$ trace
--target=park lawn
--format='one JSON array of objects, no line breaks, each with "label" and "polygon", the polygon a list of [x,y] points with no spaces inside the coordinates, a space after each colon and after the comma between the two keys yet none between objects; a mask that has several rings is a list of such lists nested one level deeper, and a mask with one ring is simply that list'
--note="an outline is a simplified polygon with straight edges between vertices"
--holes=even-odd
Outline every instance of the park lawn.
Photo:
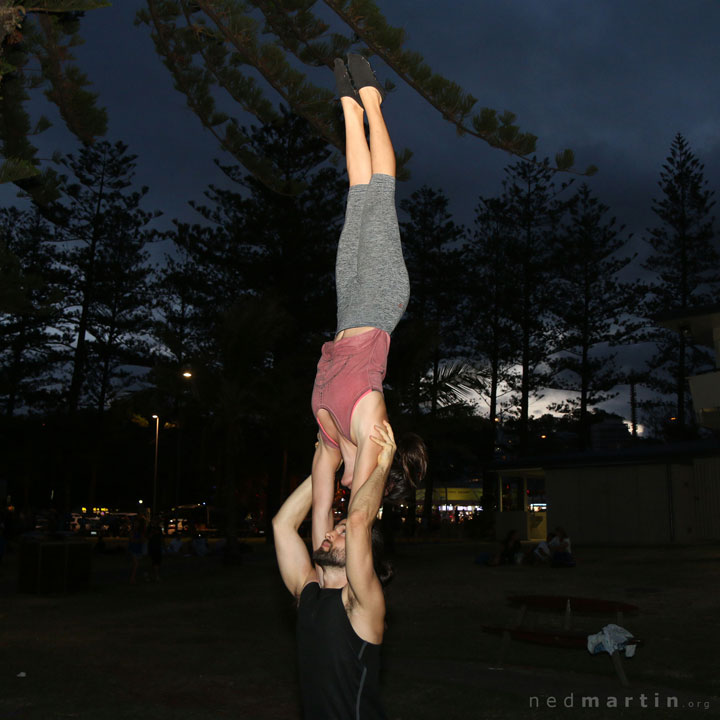
[{"label": "park lawn", "polygon": [[[475,566],[473,557],[485,548],[471,542],[398,543],[394,559],[398,575],[388,590],[388,630],[384,647],[383,689],[389,720],[546,717],[591,713],[593,718],[686,718],[692,704],[700,718],[720,715],[720,685],[716,662],[720,634],[716,600],[720,591],[720,546],[685,548],[579,548],[576,569]],[[294,650],[294,603],[280,582],[271,548],[256,544],[240,566],[223,566],[218,558],[170,557],[164,560],[162,581],[128,585],[129,563],[124,555],[95,556],[91,588],[72,595],[39,596],[18,594],[14,590],[17,555],[8,555],[0,569],[0,719],[22,720],[151,718],[156,720],[234,717],[238,720],[300,719]],[[647,642],[625,666],[633,687],[621,688],[607,655],[591,656],[587,652],[511,643],[504,669],[497,669],[499,638],[482,632],[482,624],[504,624],[517,614],[504,603],[508,593],[557,593],[621,600],[639,605],[641,613],[625,619],[625,626]],[[611,696],[631,707],[584,710],[576,705],[591,695],[605,706]],[[593,633],[615,618],[576,618],[575,626]],[[680,708],[639,708],[641,692],[651,705],[677,696]],[[542,616],[541,623],[561,625],[561,616]],[[547,708],[553,697],[561,708]]]}]

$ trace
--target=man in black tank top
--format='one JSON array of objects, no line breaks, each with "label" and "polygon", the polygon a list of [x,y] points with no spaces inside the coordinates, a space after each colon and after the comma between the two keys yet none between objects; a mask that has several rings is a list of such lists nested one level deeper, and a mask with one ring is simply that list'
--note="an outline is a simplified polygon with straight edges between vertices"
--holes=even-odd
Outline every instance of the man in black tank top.
[{"label": "man in black tank top", "polygon": [[287,499],[273,520],[273,528],[277,558],[283,581],[298,601],[297,644],[299,671],[305,720],[385,720],[379,694],[380,647],[384,633],[385,604],[382,581],[390,579],[383,566],[376,565],[373,553],[373,526],[384,495],[385,486],[396,447],[391,427],[386,421],[383,427],[377,426],[372,439],[380,447],[377,466],[370,477],[351,498],[347,516],[330,531],[311,557],[298,529],[310,510],[312,501],[312,477],[307,478]]}]

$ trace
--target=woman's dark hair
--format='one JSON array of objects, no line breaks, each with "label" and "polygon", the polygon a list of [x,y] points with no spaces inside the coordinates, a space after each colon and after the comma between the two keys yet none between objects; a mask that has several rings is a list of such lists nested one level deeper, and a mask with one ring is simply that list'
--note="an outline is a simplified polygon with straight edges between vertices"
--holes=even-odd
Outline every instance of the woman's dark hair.
[{"label": "woman's dark hair", "polygon": [[399,504],[410,500],[416,487],[422,483],[427,472],[428,462],[427,448],[422,438],[414,433],[407,433],[400,438],[397,444],[397,448],[390,471],[386,487],[385,502]]},{"label": "woman's dark hair", "polygon": [[374,570],[383,587],[387,586],[394,576],[395,572],[391,563],[384,559],[384,542],[382,532],[379,526],[375,524],[372,529],[372,550]]}]

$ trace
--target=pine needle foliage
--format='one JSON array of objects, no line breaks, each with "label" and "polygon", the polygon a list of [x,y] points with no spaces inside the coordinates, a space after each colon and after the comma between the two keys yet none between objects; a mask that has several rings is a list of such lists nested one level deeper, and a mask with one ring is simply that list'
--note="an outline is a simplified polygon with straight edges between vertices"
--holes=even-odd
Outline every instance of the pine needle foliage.
[{"label": "pine needle foliage", "polygon": [[553,387],[576,393],[550,408],[578,418],[579,423],[581,448],[589,445],[592,409],[616,395],[615,389],[625,378],[616,362],[616,353],[612,348],[632,342],[639,328],[638,318],[632,317],[646,288],[640,281],[620,281],[619,276],[636,255],[627,253],[628,239],[622,226],[617,226],[614,218],[607,215],[609,208],[597,199],[586,184],[582,184],[570,201],[566,220],[558,235],[559,252],[563,261],[559,268],[557,300],[554,310],[559,340],[557,354],[551,363],[554,373]]},{"label": "pine needle foliage", "polygon": [[[678,132],[671,145],[670,153],[662,166],[658,183],[661,194],[653,200],[652,208],[658,223],[648,230],[648,241],[652,250],[643,266],[657,277],[646,301],[646,315],[651,318],[665,313],[690,312],[695,308],[717,303],[720,295],[720,258],[712,212],[715,204],[714,195],[704,175],[704,166],[683,136]],[[652,339],[657,343],[657,352],[650,362],[651,373],[648,384],[653,390],[672,396],[677,427],[683,432],[690,416],[690,396],[686,377],[708,369],[711,365],[709,353],[682,332],[671,331],[653,323]]]},{"label": "pine needle foliage", "polygon": [[[106,132],[107,119],[105,110],[96,104],[97,95],[89,90],[89,79],[74,63],[70,49],[82,42],[79,33],[79,22],[85,11],[110,6],[108,0],[36,0],[30,5],[24,5],[16,0],[0,0],[0,182],[15,182],[42,206],[58,199],[57,178],[51,170],[41,171],[36,149],[30,138],[50,126],[49,120],[42,118],[33,128],[26,108],[31,92],[42,89],[46,97],[57,106],[61,117],[68,128],[83,144],[89,145]],[[33,60],[39,60],[39,73],[34,65]]]},{"label": "pine needle foliage", "polygon": [[[404,30],[390,26],[373,0],[256,0],[147,0],[147,8],[138,13],[137,22],[149,25],[156,48],[173,77],[176,88],[186,96],[188,105],[225,149],[257,177],[273,189],[277,171],[269,160],[248,148],[248,139],[231,115],[220,110],[230,101],[263,123],[277,120],[274,99],[282,102],[307,121],[316,133],[343,152],[344,144],[338,103],[333,103],[334,93],[328,87],[318,87],[310,80],[311,68],[332,68],[334,59],[351,51],[376,56],[456,128],[459,135],[471,135],[513,155],[530,160],[538,140],[533,134],[521,131],[512,112],[499,112],[488,107],[475,111],[476,99],[455,83],[433,72],[420,54],[405,47]],[[345,32],[338,32],[312,11],[315,6],[324,4],[339,18]],[[556,153],[554,171],[575,172],[573,151],[566,149]],[[398,155],[398,177],[406,176],[405,166],[411,154],[405,149]],[[592,174],[596,168],[588,167],[584,174]],[[388,81],[385,86],[389,91],[395,86]]]}]

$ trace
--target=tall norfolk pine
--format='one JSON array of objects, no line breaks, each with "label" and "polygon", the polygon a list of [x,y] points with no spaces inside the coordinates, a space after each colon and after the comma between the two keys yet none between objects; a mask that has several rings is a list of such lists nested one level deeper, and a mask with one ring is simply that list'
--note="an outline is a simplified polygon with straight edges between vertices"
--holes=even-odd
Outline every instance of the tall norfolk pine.
[{"label": "tall norfolk pine", "polygon": [[558,247],[562,262],[559,266],[558,298],[554,310],[559,351],[553,361],[554,387],[575,393],[553,408],[576,416],[580,424],[581,447],[587,447],[589,442],[589,409],[614,396],[611,390],[625,379],[615,363],[616,354],[609,348],[630,340],[637,325],[632,316],[644,286],[636,282],[620,282],[617,276],[635,257],[620,254],[627,241],[621,236],[622,228],[616,228],[615,218],[605,218],[609,208],[593,196],[588,186],[584,183],[570,201],[567,220],[558,236]]},{"label": "tall norfolk pine", "polygon": [[[460,255],[458,247],[465,230],[454,222],[448,210],[448,200],[442,191],[423,186],[400,204],[405,219],[401,222],[403,250],[411,285],[411,295],[406,315],[394,335],[390,366],[389,381],[393,389],[391,402],[400,402],[410,409],[415,431],[422,413],[426,413],[425,428],[430,431],[429,448],[434,451],[433,439],[437,434],[438,409],[458,402],[452,387],[464,384],[463,367],[449,365],[447,360],[455,355],[463,331],[459,309],[462,300]],[[424,527],[430,527],[434,478],[432,469],[425,478],[425,500],[422,513]]]},{"label": "tall norfolk pine", "polygon": [[616,276],[634,259],[621,254],[626,240],[621,238],[614,219],[605,218],[608,208],[595,198],[585,183],[569,198],[536,166],[518,164],[509,168],[501,196],[481,199],[476,210],[475,232],[464,256],[471,265],[469,295],[474,316],[468,324],[472,331],[480,367],[485,369],[490,421],[494,421],[500,408],[499,393],[510,387],[516,395],[502,405],[518,414],[519,435],[525,450],[531,449],[528,436],[529,400],[541,397],[547,388],[567,391],[567,399],[551,407],[579,422],[580,445],[587,446],[590,409],[613,396],[610,390],[624,379],[614,363],[613,345],[631,342],[638,327],[637,306],[644,287],[637,283],[621,283]]},{"label": "tall norfolk pine", "polygon": [[137,381],[147,368],[148,343],[147,336],[150,329],[150,296],[148,292],[151,269],[148,263],[149,255],[146,248],[152,237],[151,233],[142,231],[142,224],[148,216],[138,209],[130,213],[126,207],[115,207],[113,212],[109,234],[99,249],[96,266],[95,281],[89,315],[88,332],[92,339],[87,356],[87,388],[89,396],[99,414],[103,413],[120,391]]},{"label": "tall norfolk pine", "polygon": [[493,428],[500,411],[502,389],[511,379],[520,348],[520,337],[514,319],[515,282],[516,272],[511,256],[513,229],[507,198],[481,198],[475,212],[475,229],[464,252],[470,269],[467,274],[468,314],[467,325],[472,342],[472,349],[484,378],[484,395],[487,399],[489,421]]},{"label": "tall norfolk pine", "polygon": [[174,292],[190,304],[182,318],[175,317],[176,337],[167,340],[178,363],[181,352],[192,363],[199,403],[212,419],[214,451],[223,489],[228,498],[256,477],[266,478],[271,513],[285,492],[294,467],[306,469],[316,428],[309,405],[314,373],[322,342],[332,337],[335,328],[334,255],[341,227],[347,184],[338,171],[326,163],[331,151],[302,118],[283,112],[276,123],[245,130],[253,146],[274,164],[285,187],[303,187],[300,192],[276,193],[237,166],[223,168],[235,185],[231,189],[209,188],[205,204],[195,206],[206,222],[202,225],[178,225],[174,238],[185,254],[184,267],[190,276],[181,279],[183,266],[175,267]]},{"label": "tall norfolk pine", "polygon": [[[711,303],[717,303],[720,296],[720,266],[712,214],[714,192],[707,189],[703,166],[682,135],[678,133],[672,143],[670,153],[662,167],[658,184],[662,194],[653,201],[652,208],[659,221],[658,225],[648,231],[648,239],[653,251],[644,264],[644,268],[655,273],[657,278],[646,304],[646,312],[649,317],[666,312],[681,311]],[[653,335],[658,349],[650,364],[652,389],[674,397],[674,414],[681,430],[688,420],[689,398],[686,378],[706,367],[709,360],[708,353],[691,342],[685,335],[654,326]]]},{"label": "tall norfolk pine", "polygon": [[[139,309],[149,301],[142,291],[142,282],[147,273],[142,268],[144,261],[143,247],[154,235],[146,227],[154,215],[141,209],[140,204],[148,188],[132,189],[135,156],[127,154],[127,146],[120,142],[114,144],[104,141],[95,146],[83,148],[75,155],[68,155],[63,162],[73,175],[63,183],[64,195],[60,225],[64,244],[60,259],[66,269],[66,303],[62,327],[69,354],[70,380],[66,398],[67,408],[72,415],[91,393],[101,413],[111,385],[111,374],[119,380],[121,357],[134,341],[127,332],[138,321]],[[103,370],[96,367],[91,381],[88,371],[91,343]],[[133,289],[133,282],[141,283]]]},{"label": "tall norfolk pine", "polygon": [[0,282],[2,297],[0,316],[0,398],[5,416],[11,417],[18,411],[36,410],[52,401],[53,369],[53,338],[48,329],[57,319],[59,295],[57,281],[56,255],[53,241],[55,237],[51,225],[41,217],[39,212],[22,212],[12,208],[0,209],[0,267],[2,271]]},{"label": "tall norfolk pine", "polygon": [[404,256],[410,280],[411,290],[409,305],[403,323],[398,331],[398,343],[407,354],[401,361],[394,361],[392,371],[406,407],[410,408],[414,418],[419,417],[422,407],[434,415],[439,403],[445,405],[449,400],[447,384],[441,383],[441,363],[456,355],[462,327],[458,311],[462,300],[462,290],[458,279],[461,275],[461,263],[458,246],[465,229],[454,222],[448,210],[448,200],[442,191],[423,186],[400,204],[403,217],[401,228]]},{"label": "tall norfolk pine", "polygon": [[557,287],[559,254],[556,236],[566,204],[557,197],[567,186],[557,187],[554,182],[553,173],[546,163],[542,164],[520,161],[507,168],[501,196],[506,206],[510,228],[507,260],[516,273],[511,287],[514,298],[511,317],[519,340],[519,375],[509,377],[510,385],[516,393],[519,406],[519,436],[521,449],[528,448],[529,403],[532,397],[539,395],[550,379],[548,361],[558,343],[552,316]]}]

